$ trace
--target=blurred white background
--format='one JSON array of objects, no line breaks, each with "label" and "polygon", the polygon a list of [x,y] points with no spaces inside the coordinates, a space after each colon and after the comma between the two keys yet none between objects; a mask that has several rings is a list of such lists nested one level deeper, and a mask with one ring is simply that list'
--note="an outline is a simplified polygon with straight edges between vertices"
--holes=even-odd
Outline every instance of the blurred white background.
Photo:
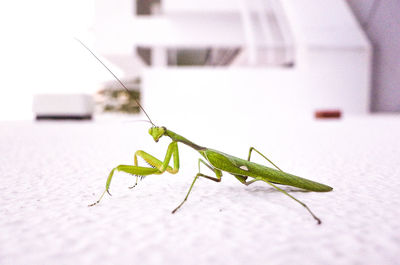
[{"label": "blurred white background", "polygon": [[[211,93],[215,93],[215,105],[220,99],[218,93],[226,95],[223,100],[235,103],[245,93],[256,109],[267,112],[272,110],[263,109],[263,104],[275,107],[274,102],[287,102],[295,112],[302,108],[308,113],[318,108],[337,108],[349,113],[362,114],[371,111],[400,111],[397,67],[398,45],[393,45],[399,37],[399,21],[395,14],[399,7],[397,1],[347,1],[328,1],[321,3],[317,1],[237,1],[229,6],[224,0],[200,3],[181,1],[132,1],[108,1],[104,0],[70,1],[2,1],[0,12],[2,41],[0,45],[0,120],[32,119],[32,95],[36,93],[95,93],[103,81],[111,80],[110,75],[72,38],[79,37],[99,54],[120,78],[142,76],[145,105],[157,106],[188,91],[194,91],[197,98],[201,93],[206,97],[196,100],[201,103]],[[234,67],[233,71],[215,71],[215,60],[206,67],[186,73],[172,66],[160,71],[154,67],[170,64],[186,49],[206,51],[209,47],[218,60],[218,52],[240,52],[225,68]],[[152,67],[147,67],[136,52],[136,48],[145,48],[151,50]],[[267,36],[277,37],[277,33],[259,34],[273,29],[274,22],[281,31],[280,44]],[[371,51],[361,26],[365,27],[368,35],[372,40],[374,59],[370,76]],[[236,93],[225,93],[235,90],[235,83],[249,86],[250,91],[243,90]],[[192,107],[196,99],[188,97],[184,103]],[[135,16],[141,12],[150,12],[151,16]],[[264,7],[267,16],[263,18],[259,9]],[[196,79],[206,81],[207,89],[203,83],[197,85]],[[359,20],[352,16],[350,6]],[[175,115],[172,109],[168,115]],[[143,11],[136,8],[142,5]]]},{"label": "blurred white background", "polygon": [[63,1],[59,0],[53,1],[40,0],[36,1],[20,0],[16,1],[2,1],[0,9],[0,23],[2,38],[0,45],[0,120],[29,119],[33,116],[32,111],[32,94],[42,92],[86,92],[93,93],[97,88],[96,84],[102,77],[103,71],[99,71],[98,64],[90,60],[81,59],[88,53],[72,38],[82,36],[90,40],[90,31],[93,21],[94,1]]}]

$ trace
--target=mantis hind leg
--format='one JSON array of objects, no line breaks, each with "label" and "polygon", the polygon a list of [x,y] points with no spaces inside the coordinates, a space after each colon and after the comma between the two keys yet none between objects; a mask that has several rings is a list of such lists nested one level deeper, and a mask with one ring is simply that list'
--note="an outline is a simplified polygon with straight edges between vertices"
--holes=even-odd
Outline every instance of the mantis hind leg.
[{"label": "mantis hind leg", "polygon": [[[312,216],[317,222],[319,224],[321,224],[321,220],[312,212],[306,204],[289,194],[285,191],[273,184],[278,184],[276,183],[268,181],[262,178],[256,178],[250,181],[246,182],[246,178],[245,178],[241,176],[234,176],[240,181],[247,186],[259,180],[263,181],[267,183],[277,190],[281,192],[294,200],[306,208],[306,209]],[[274,167],[283,172],[283,171],[264,155],[252,146],[249,151],[248,160],[249,162],[251,157],[251,153],[253,150],[255,151],[273,165]],[[244,178],[244,180],[240,178],[240,177]]]},{"label": "mantis hind leg", "polygon": [[[247,160],[250,161],[252,151],[254,150],[255,151],[264,158],[270,163],[278,170],[283,172],[280,168],[273,163],[273,162],[260,152],[256,149],[254,147],[250,147],[248,156]],[[246,183],[246,181],[248,177],[246,176],[238,175],[234,175],[233,173],[233,176],[239,180],[242,183],[246,185],[249,185],[253,183],[258,180],[247,181]]]},{"label": "mantis hind leg", "polygon": [[288,196],[303,206],[312,216],[317,222],[319,224],[321,224],[321,220],[314,214],[306,204],[299,200],[294,197],[272,183],[263,179],[259,179],[267,183],[273,187],[277,190]]},{"label": "mantis hind leg", "polygon": [[[221,181],[222,173],[219,169],[213,168],[213,167],[209,165],[201,159],[199,159],[198,165],[199,171],[196,175],[188,191],[186,196],[182,202],[172,211],[172,214],[176,212],[186,201],[196,181],[199,177],[203,177],[211,180],[216,182],[220,182]],[[200,163],[202,163],[207,166],[210,170],[214,171],[216,177],[207,176],[207,175],[201,173],[200,170]]]},{"label": "mantis hind leg", "polygon": [[280,168],[273,163],[273,162],[260,152],[256,149],[254,147],[250,147],[249,152],[248,159],[246,160],[250,161],[252,151],[254,150],[255,151],[269,162],[276,168],[281,171],[283,172]]},{"label": "mantis hind leg", "polygon": [[317,222],[319,224],[321,224],[321,220],[314,214],[306,204],[296,198],[280,188],[277,186],[273,184],[275,183],[266,180],[262,178],[256,178],[250,181],[246,181],[246,179],[241,179],[240,177],[244,178],[243,177],[243,176],[233,175],[240,181],[245,185],[247,186],[257,181],[263,181],[270,185],[274,188],[280,192],[281,192],[297,202],[303,206],[312,216]]}]

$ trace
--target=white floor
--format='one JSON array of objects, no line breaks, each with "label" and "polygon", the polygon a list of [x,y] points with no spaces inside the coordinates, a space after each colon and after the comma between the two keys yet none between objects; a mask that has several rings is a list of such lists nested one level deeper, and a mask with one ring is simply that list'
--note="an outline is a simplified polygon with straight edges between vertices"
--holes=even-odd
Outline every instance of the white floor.
[{"label": "white floor", "polygon": [[[0,264],[400,264],[400,116],[347,117],[339,121],[312,121],[288,123],[241,123],[238,128],[207,124],[198,129],[181,126],[170,128],[201,145],[206,145],[246,159],[250,145],[256,146],[286,171],[330,185],[335,189],[328,193],[301,192],[287,187],[291,194],[306,203],[323,221],[319,227],[305,209],[292,200],[263,183],[256,183],[247,187],[225,173],[221,184],[202,179],[196,184],[186,204],[174,216],[170,213],[184,197],[197,171],[197,153],[180,145],[181,173],[174,175],[148,176],[133,191],[125,188],[133,183],[133,177],[122,174],[116,175],[111,187],[112,197],[106,196],[100,205],[90,208],[86,205],[95,201],[103,190],[109,170],[119,164],[132,164],[135,149],[143,149],[163,159],[168,142],[166,138],[156,145],[147,133],[148,124],[99,120],[92,122],[2,122],[0,128]],[[254,155],[255,161],[264,163],[260,158]]]}]

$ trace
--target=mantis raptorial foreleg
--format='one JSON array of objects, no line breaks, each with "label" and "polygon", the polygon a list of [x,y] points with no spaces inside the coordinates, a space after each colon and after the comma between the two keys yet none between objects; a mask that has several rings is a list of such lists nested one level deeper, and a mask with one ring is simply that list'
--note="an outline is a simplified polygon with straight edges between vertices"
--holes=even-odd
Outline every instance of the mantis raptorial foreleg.
[{"label": "mantis raptorial foreleg", "polygon": [[[216,182],[220,182],[221,181],[222,173],[219,169],[214,168],[209,165],[201,159],[199,159],[198,164],[199,171],[196,175],[191,185],[187,194],[184,199],[172,212],[173,213],[175,213],[186,201],[194,185],[194,184],[199,177],[203,177],[211,180]],[[200,163],[202,163],[207,166],[210,170],[214,171],[216,177],[213,177],[205,175],[201,173],[200,172]]]},{"label": "mantis raptorial foreleg", "polygon": [[[161,171],[157,174],[161,174],[166,171],[172,174],[174,174],[178,173],[179,169],[179,154],[178,147],[176,143],[177,142],[173,142],[169,145],[164,162],[158,159],[144,151],[140,150],[136,151],[134,157],[134,165],[138,167],[138,156],[142,158],[147,164],[154,168],[160,169],[158,170]],[[172,156],[173,156],[174,164],[174,168],[172,168],[169,164],[171,157]],[[136,181],[134,185],[128,188],[133,189],[137,184],[139,175],[136,175]],[[165,167],[166,164],[166,169]]]},{"label": "mantis raptorial foreleg", "polygon": [[[138,163],[137,157],[139,156],[145,161],[152,167],[159,169],[160,173],[162,173],[166,171],[172,174],[176,174],[178,172],[179,168],[179,154],[178,147],[176,142],[172,142],[168,147],[168,149],[165,158],[163,162],[151,155],[141,150],[139,150],[135,152],[134,161],[135,167],[136,165],[137,167]],[[169,165],[170,160],[173,155],[174,164],[174,168],[172,168]]]},{"label": "mantis raptorial foreleg", "polygon": [[93,206],[100,202],[100,201],[106,192],[110,195],[109,189],[113,175],[114,175],[115,171],[121,171],[129,174],[136,175],[145,176],[153,174],[156,174],[159,170],[155,168],[149,167],[151,168],[145,167],[134,166],[128,165],[119,165],[111,170],[107,179],[106,186],[105,190],[100,197],[95,203],[89,205],[89,206]]},{"label": "mantis raptorial foreleg", "polygon": [[250,161],[251,156],[251,152],[254,150],[255,151],[269,162],[276,168],[281,171],[283,172],[283,170],[282,170],[277,166],[269,159],[264,155],[256,149],[254,147],[250,147],[248,158],[247,160]]},{"label": "mantis raptorial foreleg", "polygon": [[[136,175],[136,183],[133,187],[137,185],[138,176],[146,176],[156,174],[161,174],[167,171],[173,174],[177,173],[179,170],[179,156],[178,147],[176,142],[172,142],[168,147],[164,161],[162,162],[156,158],[149,154],[145,152],[140,150],[135,153],[134,162],[135,166],[129,165],[120,165],[112,169],[107,179],[106,186],[105,190],[100,197],[99,200],[94,203],[88,206],[92,206],[100,202],[100,201],[106,192],[110,194],[109,189],[115,171],[119,171],[127,173],[132,175]],[[142,157],[151,167],[144,167],[138,166],[137,156]],[[173,155],[174,163],[174,168],[172,168],[168,165]]]}]

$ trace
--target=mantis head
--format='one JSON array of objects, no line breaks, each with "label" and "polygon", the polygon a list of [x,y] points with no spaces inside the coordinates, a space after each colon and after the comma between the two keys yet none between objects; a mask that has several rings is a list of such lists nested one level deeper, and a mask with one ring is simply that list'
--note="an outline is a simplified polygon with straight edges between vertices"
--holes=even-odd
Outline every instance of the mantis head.
[{"label": "mantis head", "polygon": [[155,142],[159,142],[157,141],[165,134],[167,130],[166,127],[159,127],[155,126],[157,127],[152,127],[149,129],[149,133],[153,138]]}]

